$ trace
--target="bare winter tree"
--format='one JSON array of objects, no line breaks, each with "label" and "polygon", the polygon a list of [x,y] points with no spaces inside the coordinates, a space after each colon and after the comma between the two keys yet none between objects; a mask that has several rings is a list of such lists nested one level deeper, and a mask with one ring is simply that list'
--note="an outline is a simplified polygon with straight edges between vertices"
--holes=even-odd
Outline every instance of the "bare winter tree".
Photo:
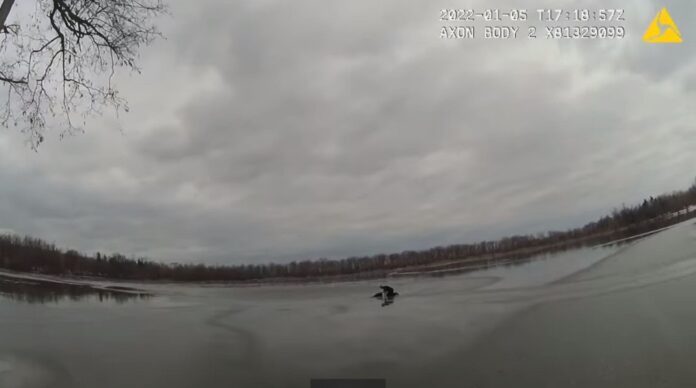
[{"label": "bare winter tree", "polygon": [[15,127],[27,134],[31,145],[35,149],[44,139],[44,132],[49,122],[59,126],[60,135],[83,130],[87,115],[102,113],[103,108],[128,111],[126,101],[119,95],[112,82],[116,69],[120,67],[138,71],[136,62],[140,48],[150,43],[160,35],[154,24],[154,17],[167,11],[162,0],[25,0],[16,3],[12,0],[3,0],[0,9],[0,85],[4,86],[3,107],[0,111],[0,122],[6,127]]}]

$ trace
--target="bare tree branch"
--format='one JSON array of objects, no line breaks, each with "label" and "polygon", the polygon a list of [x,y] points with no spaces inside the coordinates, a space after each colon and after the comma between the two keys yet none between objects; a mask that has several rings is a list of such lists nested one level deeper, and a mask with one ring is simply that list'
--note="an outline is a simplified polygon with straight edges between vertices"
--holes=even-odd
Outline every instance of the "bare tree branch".
[{"label": "bare tree branch", "polygon": [[52,124],[59,123],[61,135],[84,130],[75,120],[80,117],[84,125],[87,116],[101,113],[102,108],[127,109],[126,101],[120,97],[112,82],[116,69],[120,67],[138,71],[137,62],[139,50],[161,35],[152,22],[155,17],[167,12],[162,0],[35,0],[38,5],[39,16],[28,27],[20,25],[15,28],[6,28],[0,34],[0,81],[7,88],[6,109],[0,117],[0,121],[6,126],[11,123],[27,134],[34,150],[44,140],[43,133],[50,115]]},{"label": "bare tree branch", "polygon": [[13,5],[15,0],[3,0],[2,4],[0,7],[0,28],[2,28],[5,32],[6,30],[5,22]]}]

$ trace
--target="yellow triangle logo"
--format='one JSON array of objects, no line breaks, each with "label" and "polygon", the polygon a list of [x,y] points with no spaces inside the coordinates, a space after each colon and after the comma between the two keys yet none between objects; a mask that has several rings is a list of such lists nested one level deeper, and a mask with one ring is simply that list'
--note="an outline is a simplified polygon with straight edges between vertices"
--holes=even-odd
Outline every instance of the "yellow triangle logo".
[{"label": "yellow triangle logo", "polygon": [[681,43],[682,41],[681,35],[676,25],[669,14],[666,8],[662,8],[652,21],[646,30],[643,36],[643,40],[648,43]]}]

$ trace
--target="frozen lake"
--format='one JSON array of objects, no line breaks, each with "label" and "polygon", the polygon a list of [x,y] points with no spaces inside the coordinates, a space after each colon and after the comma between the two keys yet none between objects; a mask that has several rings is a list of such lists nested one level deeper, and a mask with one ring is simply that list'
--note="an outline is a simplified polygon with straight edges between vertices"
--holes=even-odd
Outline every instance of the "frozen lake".
[{"label": "frozen lake", "polygon": [[29,295],[24,291],[0,286],[0,387],[309,387],[310,378],[387,378],[387,387],[569,387],[684,387],[696,380],[696,282],[696,227],[692,220],[626,245],[583,249],[542,257],[524,264],[438,278],[401,278],[388,281],[401,294],[392,305],[382,307],[381,301],[370,298],[380,281],[371,281],[318,285],[229,288],[189,286],[145,286],[157,295],[153,297],[118,298],[108,295]]}]

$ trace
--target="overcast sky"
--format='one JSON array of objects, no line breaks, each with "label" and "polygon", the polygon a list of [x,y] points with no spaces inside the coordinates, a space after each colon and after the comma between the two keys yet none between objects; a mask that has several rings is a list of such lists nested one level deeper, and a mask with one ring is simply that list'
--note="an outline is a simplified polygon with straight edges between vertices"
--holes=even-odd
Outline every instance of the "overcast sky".
[{"label": "overcast sky", "polygon": [[[200,261],[222,263],[282,261],[387,252],[579,226],[624,203],[629,204],[648,196],[687,187],[696,178],[696,45],[696,6],[693,2],[515,1],[514,7],[625,8],[627,36],[623,41],[559,42],[523,39],[508,42],[440,40],[439,9],[449,7],[511,7],[503,1],[367,1],[171,0],[171,15],[158,22],[167,38],[142,51],[142,75],[120,74],[117,82],[132,111],[117,119],[111,114],[90,121],[86,133],[60,140],[54,130],[36,154],[26,144],[24,135],[8,129],[0,130],[0,230],[39,237],[83,252],[119,252],[166,261]],[[686,40],[680,45],[647,45],[640,40],[644,30],[660,7],[667,6]]]}]

